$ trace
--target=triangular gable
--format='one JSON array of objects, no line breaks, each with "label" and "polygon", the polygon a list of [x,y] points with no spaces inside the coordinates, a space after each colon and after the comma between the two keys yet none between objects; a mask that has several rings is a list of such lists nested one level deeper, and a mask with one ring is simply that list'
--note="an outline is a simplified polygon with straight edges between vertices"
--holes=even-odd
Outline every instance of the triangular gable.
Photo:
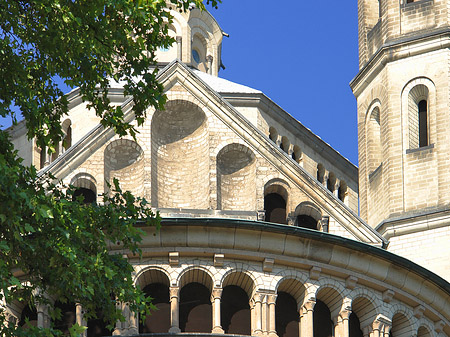
[{"label": "triangular gable", "polygon": [[[158,75],[158,79],[163,85],[168,94],[178,86],[182,88],[195,98],[197,102],[207,108],[213,116],[222,122],[228,129],[233,131],[248,147],[275,168],[288,184],[294,188],[300,189],[311,200],[322,208],[324,212],[328,214],[346,231],[351,235],[346,235],[367,243],[382,246],[384,241],[381,237],[307,172],[294,162],[259,130],[197,75],[182,63],[178,61],[174,61],[162,70]],[[77,167],[87,160],[93,153],[115,137],[114,131],[99,125],[44,170],[49,171],[60,179],[64,179]],[[125,112],[127,120],[132,121],[133,117],[131,110],[132,100],[127,98],[122,105]]]}]

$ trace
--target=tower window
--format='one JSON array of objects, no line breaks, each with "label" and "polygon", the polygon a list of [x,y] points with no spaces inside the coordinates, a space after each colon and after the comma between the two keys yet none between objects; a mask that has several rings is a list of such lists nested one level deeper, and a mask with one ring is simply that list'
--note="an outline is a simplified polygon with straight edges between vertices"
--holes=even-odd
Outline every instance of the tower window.
[{"label": "tower window", "polygon": [[428,144],[428,126],[427,119],[428,121],[427,114],[427,100],[423,100],[419,102],[418,106],[419,132],[419,147],[427,146]]},{"label": "tower window", "polygon": [[429,92],[428,87],[422,84],[414,86],[409,92],[408,97],[408,118],[409,140],[409,149],[415,149],[429,145],[428,123],[429,108],[428,104],[429,100]]}]

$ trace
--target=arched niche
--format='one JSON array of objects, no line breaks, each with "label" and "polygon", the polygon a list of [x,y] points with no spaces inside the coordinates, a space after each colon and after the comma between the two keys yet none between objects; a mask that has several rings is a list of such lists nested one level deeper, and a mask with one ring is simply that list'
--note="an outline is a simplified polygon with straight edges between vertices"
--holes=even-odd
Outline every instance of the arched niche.
[{"label": "arched niche", "polygon": [[135,141],[127,139],[120,139],[112,141],[105,149],[104,154],[104,172],[105,180],[110,184],[112,189],[114,189],[113,179],[115,178],[119,180],[122,191],[130,191],[136,196],[143,196],[144,174],[144,157],[142,148]]},{"label": "arched niche", "polygon": [[239,144],[229,144],[220,151],[217,156],[217,180],[218,202],[218,209],[227,210],[255,210],[256,206],[256,195],[255,191],[256,179],[256,162],[254,153],[246,146]]},{"label": "arched niche", "polygon": [[313,337],[329,337],[334,336],[333,330],[334,328],[330,310],[326,303],[321,300],[317,299],[314,307],[313,318]]},{"label": "arched niche", "polygon": [[327,181],[327,188],[330,192],[334,193],[336,186],[336,177],[334,173],[332,172],[330,172]]},{"label": "arched niche", "polygon": [[319,222],[322,217],[322,213],[320,209],[313,203],[308,201],[306,201],[299,204],[296,208],[294,213],[296,218],[295,225],[299,227],[317,230]]},{"label": "arched niche", "polygon": [[319,183],[323,184],[324,182],[325,173],[325,169],[323,165],[324,164],[319,163],[317,166],[317,169],[316,178],[319,182]]},{"label": "arched niche", "polygon": [[271,126],[269,129],[269,139],[273,141],[276,145],[278,138],[278,131],[274,128],[276,127]]},{"label": "arched niche", "polygon": [[166,111],[156,111],[152,120],[152,205],[161,208],[174,208],[207,209],[209,205],[209,141],[206,116],[200,108],[192,103],[185,101],[173,101],[166,104]]},{"label": "arched niche", "polygon": [[67,119],[63,122],[62,127],[63,134],[62,145],[62,152],[64,152],[69,149],[72,145],[72,124],[70,119]]},{"label": "arched niche", "polygon": [[292,159],[298,163],[300,163],[302,159],[302,153],[301,149],[298,145],[294,145],[293,150],[291,155]]}]

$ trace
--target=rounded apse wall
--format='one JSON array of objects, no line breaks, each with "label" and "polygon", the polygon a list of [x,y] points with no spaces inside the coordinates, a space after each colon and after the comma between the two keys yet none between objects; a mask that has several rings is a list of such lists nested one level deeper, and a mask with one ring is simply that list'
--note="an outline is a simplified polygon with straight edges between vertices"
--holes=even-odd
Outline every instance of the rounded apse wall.
[{"label": "rounded apse wall", "polygon": [[256,196],[254,188],[256,181],[256,162],[254,154],[248,147],[238,144],[231,144],[224,147],[217,155],[217,175],[218,197],[218,209],[227,210],[255,210],[256,204]]},{"label": "rounded apse wall", "polygon": [[207,209],[209,205],[209,143],[206,117],[202,110],[194,104],[186,101],[173,101],[166,104],[166,111],[156,111],[152,121],[152,205],[161,208]]}]

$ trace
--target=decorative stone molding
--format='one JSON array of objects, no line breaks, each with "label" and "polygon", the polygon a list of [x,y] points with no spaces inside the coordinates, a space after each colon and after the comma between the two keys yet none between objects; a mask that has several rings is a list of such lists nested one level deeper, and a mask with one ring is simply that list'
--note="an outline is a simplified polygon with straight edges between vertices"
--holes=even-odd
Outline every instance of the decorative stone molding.
[{"label": "decorative stone molding", "polygon": [[272,272],[274,263],[274,259],[270,258],[265,258],[263,262],[263,271],[266,272]]},{"label": "decorative stone molding", "polygon": [[318,280],[319,277],[321,272],[322,271],[320,267],[312,267],[310,270],[310,271],[309,275],[310,279],[314,280]]},{"label": "decorative stone molding", "polygon": [[355,288],[358,281],[358,278],[354,276],[349,276],[346,280],[346,288],[351,289],[351,290]]},{"label": "decorative stone molding", "polygon": [[170,266],[175,266],[175,267],[179,265],[179,252],[169,252],[169,262]]},{"label": "decorative stone molding", "polygon": [[217,267],[223,267],[224,263],[224,254],[214,254],[214,266]]},{"label": "decorative stone molding", "polygon": [[390,303],[392,301],[393,297],[395,294],[396,293],[392,290],[389,289],[385,291],[384,290],[382,298],[385,303]]},{"label": "decorative stone molding", "polygon": [[413,312],[414,316],[418,319],[422,318],[425,311],[425,307],[421,305],[419,305],[415,307]]}]

